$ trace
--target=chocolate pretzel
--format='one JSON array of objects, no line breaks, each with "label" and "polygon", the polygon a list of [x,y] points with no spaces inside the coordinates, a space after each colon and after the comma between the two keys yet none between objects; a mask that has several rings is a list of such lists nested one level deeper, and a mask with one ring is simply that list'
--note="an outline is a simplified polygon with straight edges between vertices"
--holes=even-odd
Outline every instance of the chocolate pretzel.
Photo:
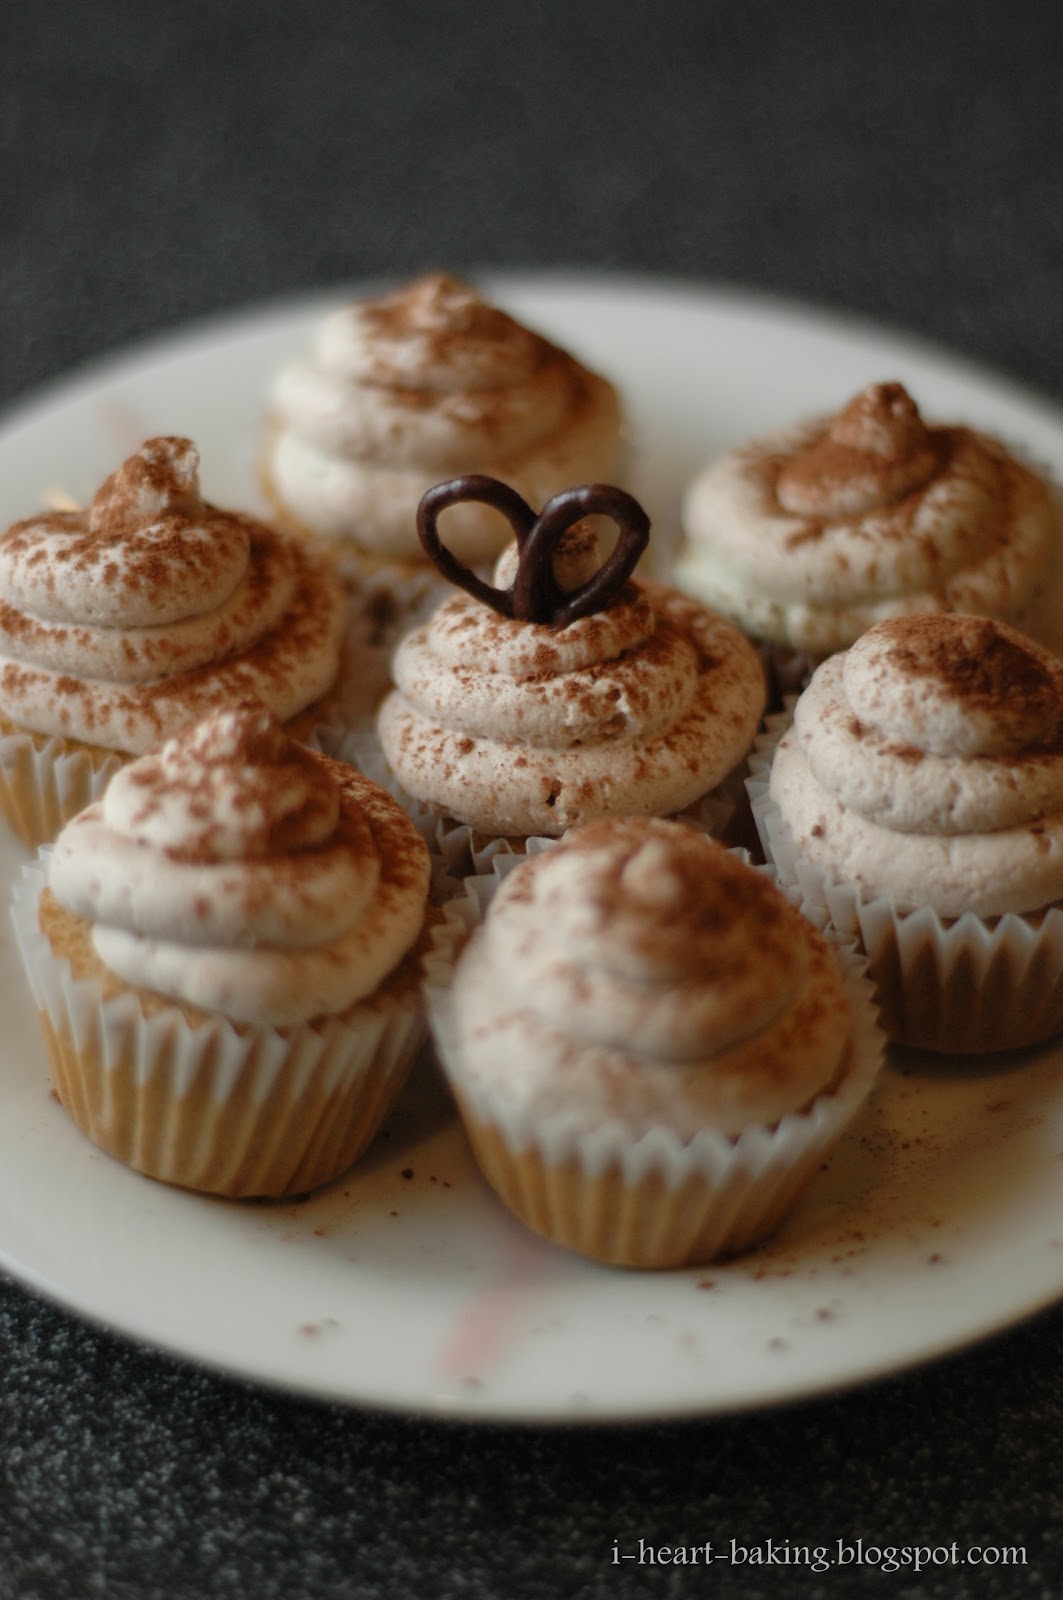
[{"label": "chocolate pretzel", "polygon": [[[424,494],[418,507],[417,526],[423,549],[445,578],[506,617],[559,628],[607,606],[628,581],[648,542],[650,525],[646,512],[632,496],[616,486],[594,483],[568,489],[552,497],[538,514],[515,490],[498,480],[482,474],[466,474],[435,485]],[[465,501],[477,501],[501,511],[515,532],[519,553],[518,568],[512,585],[506,589],[495,588],[458,560],[441,540],[437,525],[440,514],[449,506]],[[595,574],[567,595],[556,582],[552,560],[561,538],[574,524],[591,515],[607,515],[618,528],[617,544]]]}]

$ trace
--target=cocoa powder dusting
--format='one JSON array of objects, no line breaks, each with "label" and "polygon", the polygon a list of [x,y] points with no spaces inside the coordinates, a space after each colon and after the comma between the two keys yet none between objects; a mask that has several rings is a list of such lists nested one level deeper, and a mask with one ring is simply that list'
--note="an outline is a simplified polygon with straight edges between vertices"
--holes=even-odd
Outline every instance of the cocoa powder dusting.
[{"label": "cocoa powder dusting", "polygon": [[899,383],[871,385],[852,399],[807,446],[795,452],[780,468],[776,484],[777,502],[785,511],[815,519],[813,525],[793,537],[803,540],[814,536],[824,523],[840,517],[859,516],[876,506],[894,503],[922,488],[941,468],[946,436],[944,430],[928,430],[910,396]]},{"label": "cocoa powder dusting", "polygon": [[1041,719],[1053,738],[1058,732],[1063,694],[1063,669],[1056,666],[1018,633],[988,618],[951,616],[946,625],[933,615],[904,618],[894,625],[889,660],[898,671],[916,678],[933,677],[953,696],[973,709],[992,711],[1009,702],[1020,702],[1024,711]]}]

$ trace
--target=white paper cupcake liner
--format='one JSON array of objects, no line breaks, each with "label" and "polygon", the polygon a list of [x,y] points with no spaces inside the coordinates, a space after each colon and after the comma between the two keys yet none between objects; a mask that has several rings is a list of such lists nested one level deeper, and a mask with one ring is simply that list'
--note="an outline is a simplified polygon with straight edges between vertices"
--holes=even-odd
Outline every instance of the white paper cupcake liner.
[{"label": "white paper cupcake liner", "polygon": [[19,731],[0,735],[0,809],[23,841],[32,848],[53,841],[66,823],[103,793],[114,774],[130,759],[118,753],[102,751],[97,757],[59,737],[49,738],[40,748],[30,734]]},{"label": "white paper cupcake liner", "polygon": [[806,914],[814,908],[841,936],[857,940],[868,958],[887,1034],[898,1042],[946,1054],[974,1054],[1021,1048],[1044,1041],[1063,1029],[1063,907],[1051,906],[1035,916],[1010,913],[989,920],[969,912],[944,920],[931,906],[901,910],[886,896],[869,896],[855,886],[841,882],[803,856],[768,789],[774,749],[792,721],[792,708],[769,721],[751,756],[748,786],[752,812],[767,860],[774,866],[781,884],[793,886],[801,895]]},{"label": "white paper cupcake liner", "polygon": [[[59,1097],[76,1123],[93,1142],[129,1166],[165,1182],[227,1196],[293,1196],[321,1186],[345,1172],[374,1136],[399,1094],[426,1033],[423,1002],[416,988],[396,996],[380,995],[322,1022],[286,1027],[235,1025],[220,1016],[194,1026],[175,1003],[147,1016],[133,989],[108,999],[96,978],[76,978],[68,961],[56,955],[38,923],[39,900],[47,878],[47,851],[24,867],[14,889],[12,913],[15,934],[49,1050]],[[448,927],[440,927],[443,950],[454,936]]]},{"label": "white paper cupcake liner", "polygon": [[747,759],[747,774],[745,782],[751,812],[766,860],[774,865],[780,882],[796,882],[796,861],[791,871],[786,871],[775,859],[766,816],[769,808],[776,817],[777,811],[769,801],[768,792],[771,767],[778,744],[792,723],[797,695],[789,695],[781,710],[765,716],[763,729],[757,736]]},{"label": "white paper cupcake liner", "polygon": [[489,873],[469,877],[444,914],[457,929],[455,959],[427,963],[426,1002],[437,1055],[457,1100],[477,1161],[505,1204],[537,1232],[580,1253],[623,1266],[675,1266],[695,1264],[750,1248],[774,1231],[864,1103],[883,1064],[885,1044],[864,959],[849,945],[830,933],[844,971],[853,1014],[853,1042],[849,1066],[839,1086],[772,1126],[751,1125],[736,1140],[707,1128],[687,1142],[663,1126],[635,1131],[618,1119],[588,1129],[575,1113],[560,1113],[544,1121],[489,1086],[471,1082],[465,1074],[452,1007],[453,967],[463,945],[474,935],[499,884],[520,859],[498,857]]}]

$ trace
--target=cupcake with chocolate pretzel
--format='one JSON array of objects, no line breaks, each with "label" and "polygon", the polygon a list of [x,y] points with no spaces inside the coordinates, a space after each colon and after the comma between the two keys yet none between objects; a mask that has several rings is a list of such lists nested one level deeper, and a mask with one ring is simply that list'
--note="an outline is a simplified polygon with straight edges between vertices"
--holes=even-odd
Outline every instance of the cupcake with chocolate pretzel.
[{"label": "cupcake with chocolate pretzel", "polygon": [[346,614],[344,591],[327,554],[250,517],[213,507],[200,495],[196,446],[182,437],[150,439],[108,478],[85,510],[49,512],[17,523],[0,536],[0,809],[28,845],[52,839],[67,820],[102,793],[110,777],[125,763],[212,709],[251,694],[295,731],[310,732],[337,684]]},{"label": "cupcake with chocolate pretzel", "polygon": [[295,1196],[338,1177],[370,1142],[400,1090],[422,1038],[421,963],[427,933],[428,852],[396,801],[360,774],[299,744],[261,704],[245,703],[213,714],[117,772],[103,797],[71,821],[16,883],[13,922],[51,1060],[58,1097],[79,1128],[99,1147],[142,1173],[173,1184],[228,1196]]},{"label": "cupcake with chocolate pretzel", "polygon": [[[563,491],[537,514],[511,486],[475,475],[437,485],[421,501],[417,520],[424,548],[459,592],[442,601],[426,622],[403,637],[392,660],[394,688],[379,708],[377,726],[384,755],[402,790],[466,848],[521,848],[528,836],[559,836],[572,826],[609,816],[691,814],[712,827],[721,788],[741,766],[758,728],[765,701],[764,677],[754,649],[734,626],[672,589],[632,577],[649,537],[649,520],[639,503],[619,488],[598,483]],[[449,511],[471,502],[491,505],[508,519],[516,536],[488,582],[463,564],[444,542]],[[617,532],[612,550],[604,556],[599,533],[603,521]]]},{"label": "cupcake with chocolate pretzel", "polygon": [[998,440],[965,426],[927,423],[901,383],[875,383],[854,397],[840,412],[750,442],[709,465],[688,487],[683,508],[685,539],[674,571],[678,585],[723,612],[765,647],[783,690],[799,688],[820,660],[852,644],[870,625],[890,616],[930,611],[957,611],[999,618],[1059,652],[1063,650],[1063,521],[1059,495],[1052,485]]}]

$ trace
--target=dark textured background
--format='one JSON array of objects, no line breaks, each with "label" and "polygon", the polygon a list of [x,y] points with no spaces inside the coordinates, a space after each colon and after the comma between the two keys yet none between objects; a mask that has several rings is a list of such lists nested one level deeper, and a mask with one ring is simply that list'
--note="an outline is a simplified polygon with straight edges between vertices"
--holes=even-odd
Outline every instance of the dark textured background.
[{"label": "dark textured background", "polygon": [[[271,0],[163,5],[54,3],[6,8],[0,27],[0,148],[2,152],[0,404],[14,400],[92,356],[190,318],[288,291],[435,266],[581,266],[644,270],[762,287],[900,323],[987,360],[1063,401],[1063,208],[1060,203],[1063,23],[1058,3],[660,3],[643,5],[382,0],[301,8]],[[452,1426],[366,1416],[259,1393],[133,1349],[0,1282],[0,1600],[340,1600],[348,1597],[847,1596],[1055,1596],[1063,1583],[1060,1472],[1063,1314],[1057,1311],[965,1355],[852,1395],[744,1419],[644,1429],[560,1432]],[[903,1573],[612,1567],[612,1540],[631,1548],[640,1535],[665,1544],[715,1539],[1026,1544],[1026,1569]]]}]

